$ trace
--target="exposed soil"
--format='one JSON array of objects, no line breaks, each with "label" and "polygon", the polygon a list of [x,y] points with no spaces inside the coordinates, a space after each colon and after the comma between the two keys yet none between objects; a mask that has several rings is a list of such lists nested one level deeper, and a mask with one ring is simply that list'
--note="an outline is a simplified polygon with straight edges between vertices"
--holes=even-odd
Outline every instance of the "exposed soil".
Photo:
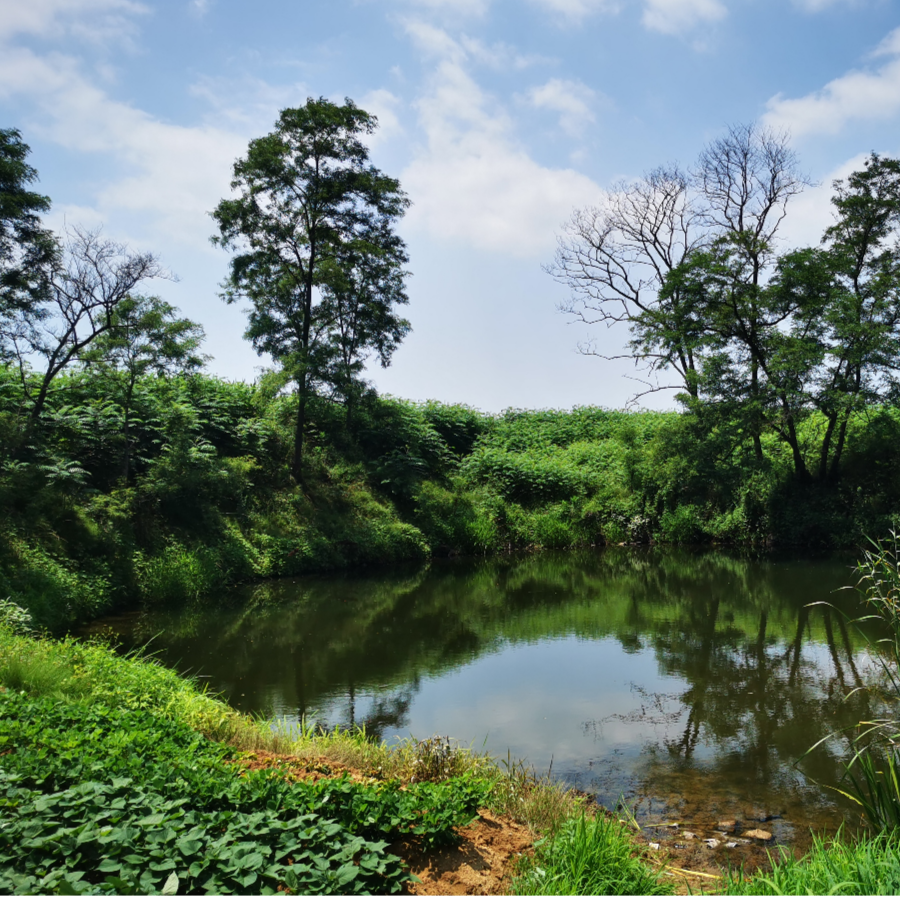
[{"label": "exposed soil", "polygon": [[531,852],[534,837],[528,829],[508,818],[496,816],[487,810],[480,810],[480,819],[466,827],[457,830],[462,840],[457,847],[436,849],[424,851],[411,841],[396,842],[390,849],[406,862],[420,883],[408,883],[408,893],[418,895],[475,895],[488,896],[505,894],[520,857]]},{"label": "exposed soil", "polygon": [[375,783],[377,779],[362,772],[356,768],[347,766],[321,756],[313,757],[302,757],[272,753],[267,751],[260,750],[241,755],[237,760],[237,764],[249,770],[276,769],[289,779],[315,782],[322,779],[336,778],[346,775],[353,781],[368,784]]}]

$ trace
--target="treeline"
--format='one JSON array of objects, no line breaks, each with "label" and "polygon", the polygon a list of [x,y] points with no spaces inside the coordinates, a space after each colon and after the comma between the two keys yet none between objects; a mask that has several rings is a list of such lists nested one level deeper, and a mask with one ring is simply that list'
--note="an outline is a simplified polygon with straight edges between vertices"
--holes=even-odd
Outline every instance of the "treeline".
[{"label": "treeline", "polygon": [[[887,531],[900,494],[900,417],[892,408],[875,409],[852,420],[843,476],[837,484],[808,484],[794,478],[791,451],[774,435],[764,436],[764,460],[734,448],[729,434],[710,433],[690,414],[576,409],[570,412],[511,410],[493,417],[464,406],[407,402],[365,393],[348,423],[344,405],[314,394],[310,404],[302,486],[290,475],[296,417],[294,399],[264,378],[256,385],[229,382],[203,374],[131,377],[119,370],[83,367],[62,375],[24,449],[19,441],[30,405],[17,369],[0,367],[0,509],[0,596],[10,596],[48,627],[61,628],[119,606],[159,602],[185,603],[238,581],[441,556],[652,541],[825,549],[859,543],[865,534]],[[813,434],[822,425],[811,417],[804,425]]]}]

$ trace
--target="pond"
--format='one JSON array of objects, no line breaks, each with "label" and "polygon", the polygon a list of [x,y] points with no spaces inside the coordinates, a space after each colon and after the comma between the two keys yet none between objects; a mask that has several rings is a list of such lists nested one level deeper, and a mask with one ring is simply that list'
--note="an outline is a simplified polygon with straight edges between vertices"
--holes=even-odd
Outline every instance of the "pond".
[{"label": "pond", "polygon": [[511,761],[525,759],[536,769],[593,794],[608,807],[623,796],[642,823],[726,818],[765,823],[778,842],[804,844],[810,828],[830,830],[857,820],[850,805],[824,786],[837,784],[850,739],[838,734],[796,763],[814,743],[875,713],[871,692],[848,693],[877,677],[875,661],[863,635],[844,618],[861,613],[856,594],[838,589],[853,582],[852,560],[753,559],[725,553],[644,548],[612,549],[436,562],[423,569],[284,580],[240,588],[217,602],[177,613],[161,611],[106,620],[130,647],[148,642],[166,664],[202,678],[235,707],[296,722],[302,717],[326,724],[364,724],[370,733],[390,740],[438,733]]}]

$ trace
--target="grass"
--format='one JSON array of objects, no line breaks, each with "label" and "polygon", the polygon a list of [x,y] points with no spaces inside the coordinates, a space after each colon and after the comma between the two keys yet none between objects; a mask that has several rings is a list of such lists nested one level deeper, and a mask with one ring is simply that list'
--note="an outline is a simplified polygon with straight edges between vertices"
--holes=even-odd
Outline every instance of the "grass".
[{"label": "grass", "polygon": [[567,820],[554,836],[538,846],[534,857],[523,864],[522,871],[512,885],[512,893],[519,895],[545,895],[558,896],[581,895],[661,895],[673,892],[644,861],[635,855],[635,847],[627,828],[615,819],[602,815],[591,817],[583,813],[580,817]]},{"label": "grass", "polygon": [[748,878],[737,872],[730,872],[722,893],[730,895],[764,895],[773,896],[798,895],[900,895],[900,844],[896,833],[885,833],[855,841],[845,841],[839,833],[834,839],[814,838],[812,849],[800,859],[795,859],[784,849],[777,858],[770,857],[773,870],[769,873],[758,873]]}]

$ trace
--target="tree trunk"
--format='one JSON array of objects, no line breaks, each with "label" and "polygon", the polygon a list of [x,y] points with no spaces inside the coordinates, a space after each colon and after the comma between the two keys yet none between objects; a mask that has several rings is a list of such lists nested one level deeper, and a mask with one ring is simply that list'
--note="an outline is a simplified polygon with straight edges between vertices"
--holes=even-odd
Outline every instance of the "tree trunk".
[{"label": "tree trunk", "polygon": [[791,448],[795,471],[795,475],[802,481],[809,481],[809,473],[802,455],[793,418],[790,414],[790,412],[786,398],[782,398],[782,402],[787,416],[787,437],[789,445]]},{"label": "tree trunk", "polygon": [[313,276],[316,257],[316,247],[315,238],[310,239],[310,255],[304,287],[303,314],[301,325],[300,344],[302,359],[302,370],[298,379],[298,408],[295,435],[295,444],[291,467],[291,473],[297,484],[303,485],[302,467],[304,434],[306,423],[306,411],[309,388],[309,355],[312,307]]},{"label": "tree trunk", "polygon": [[291,464],[291,473],[298,484],[303,484],[302,468],[303,458],[303,438],[306,422],[306,409],[308,389],[308,378],[305,368],[298,382],[298,403],[294,451]]},{"label": "tree trunk", "polygon": [[759,366],[758,362],[755,358],[752,363],[751,382],[751,401],[753,405],[753,411],[751,425],[755,456],[758,462],[762,462],[764,457],[761,441],[761,431],[757,406],[759,391]]},{"label": "tree trunk", "polygon": [[129,380],[125,398],[123,431],[124,441],[124,449],[122,471],[122,475],[123,481],[127,484],[130,474],[130,417],[135,379],[133,375],[129,375]]},{"label": "tree trunk", "polygon": [[831,413],[828,418],[828,424],[821,448],[818,472],[818,481],[826,481],[828,474],[828,459],[831,445],[838,416],[837,413]]}]

